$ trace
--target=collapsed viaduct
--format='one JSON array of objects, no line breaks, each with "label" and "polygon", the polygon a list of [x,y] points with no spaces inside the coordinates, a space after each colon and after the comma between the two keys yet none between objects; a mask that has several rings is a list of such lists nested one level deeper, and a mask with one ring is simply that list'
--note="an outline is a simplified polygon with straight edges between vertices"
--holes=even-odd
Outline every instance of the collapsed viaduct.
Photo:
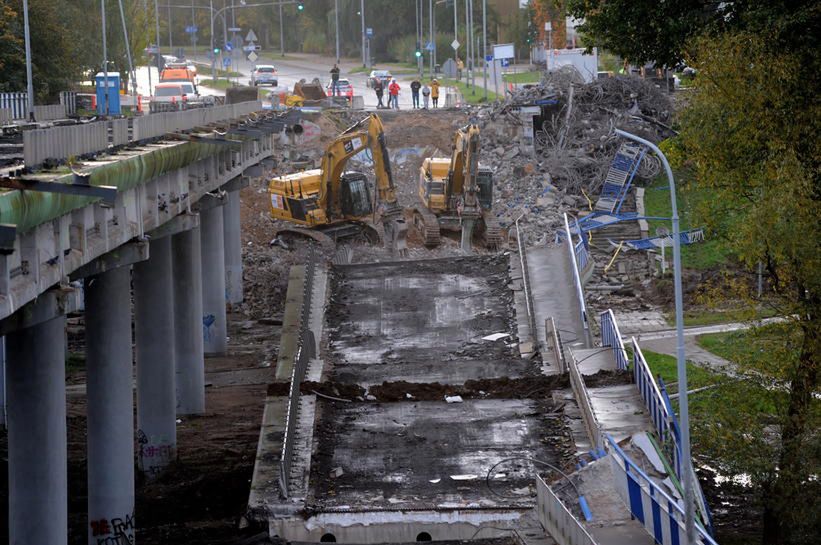
[{"label": "collapsed viaduct", "polygon": [[[134,460],[149,479],[176,458],[176,415],[204,413],[204,356],[226,351],[226,302],[242,301],[242,276],[239,190],[271,164],[274,146],[286,124],[271,113],[263,113],[259,101],[199,110],[147,116],[133,120],[102,121],[68,132],[62,127],[32,131],[26,138],[27,156],[64,160],[78,144],[87,159],[66,168],[0,172],[4,187],[20,187],[0,193],[0,333],[5,339],[5,384],[9,458],[10,544],[67,544],[67,459],[65,361],[66,313],[85,305],[88,420],[88,530],[90,543],[132,543],[134,539]],[[136,361],[136,430],[134,424],[132,361]],[[115,147],[108,146],[106,133],[113,134]],[[50,523],[41,523],[46,512]]]}]

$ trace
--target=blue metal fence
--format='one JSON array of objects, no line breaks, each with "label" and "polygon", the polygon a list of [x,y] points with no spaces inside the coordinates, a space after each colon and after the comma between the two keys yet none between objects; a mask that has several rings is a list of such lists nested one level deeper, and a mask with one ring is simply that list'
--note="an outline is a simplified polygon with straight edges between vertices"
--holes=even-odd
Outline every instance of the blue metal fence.
[{"label": "blue metal fence", "polygon": [[608,310],[600,314],[600,318],[602,345],[612,347],[618,370],[626,370],[629,364],[627,355],[619,329],[612,310]]},{"label": "blue metal fence", "polygon": [[[678,545],[687,543],[684,511],[675,499],[671,497],[640,469],[608,434],[606,440],[607,449],[611,455],[612,467],[617,483],[617,490],[625,504],[629,507],[631,513],[653,537],[656,543],[663,545]],[[703,526],[696,522],[696,543],[700,545],[718,545]]]}]

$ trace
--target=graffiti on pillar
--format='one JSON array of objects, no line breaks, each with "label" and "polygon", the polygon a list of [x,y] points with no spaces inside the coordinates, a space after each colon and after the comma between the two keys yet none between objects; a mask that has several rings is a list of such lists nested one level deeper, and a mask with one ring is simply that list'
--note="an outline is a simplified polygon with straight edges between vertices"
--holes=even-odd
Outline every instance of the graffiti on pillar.
[{"label": "graffiti on pillar", "polygon": [[101,519],[90,521],[90,525],[92,533],[92,537],[96,539],[97,545],[132,545],[135,541],[134,535],[135,529],[134,514],[130,513],[121,518],[117,517],[109,519]]},{"label": "graffiti on pillar", "polygon": [[216,321],[216,317],[212,313],[207,315],[203,316],[203,337],[205,342],[210,342],[212,337],[211,327]]}]

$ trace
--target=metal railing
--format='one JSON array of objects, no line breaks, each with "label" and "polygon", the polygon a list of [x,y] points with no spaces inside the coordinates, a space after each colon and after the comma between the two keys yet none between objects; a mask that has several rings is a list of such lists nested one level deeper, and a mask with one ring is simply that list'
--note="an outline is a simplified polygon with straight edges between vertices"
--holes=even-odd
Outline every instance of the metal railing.
[{"label": "metal railing", "polygon": [[529,273],[525,246],[522,242],[521,237],[521,233],[519,225],[519,220],[523,216],[519,216],[515,221],[518,252],[520,259],[520,263],[522,271],[523,289],[525,297],[526,310],[528,317],[528,321],[530,329],[534,352],[538,351],[539,345],[535,315],[535,311],[533,307],[531,284],[529,277]]},{"label": "metal railing", "polygon": [[551,537],[560,545],[596,545],[595,541],[576,517],[570,511],[543,480],[537,474],[537,518]]},{"label": "metal railing", "polygon": [[627,370],[629,363],[625,347],[614,315],[611,309],[600,314],[601,333],[602,345],[612,347],[618,370]]},{"label": "metal railing", "polygon": [[316,357],[316,343],[314,335],[310,328],[310,322],[316,263],[315,255],[312,250],[305,267],[298,347],[296,356],[294,360],[289,393],[286,422],[281,453],[279,481],[281,494],[284,499],[289,497],[291,470],[293,463],[300,408],[300,386],[304,379],[310,361]]},{"label": "metal railing", "polygon": [[586,338],[589,336],[589,326],[583,287],[581,281],[580,271],[576,247],[573,242],[573,239],[570,230],[567,214],[564,214],[565,236],[569,252],[569,256],[572,262],[572,266],[576,293],[582,322]]},{"label": "metal railing", "polygon": [[[685,513],[676,500],[671,497],[636,465],[609,435],[606,435],[607,449],[611,455],[612,468],[615,475],[624,475],[624,479],[616,478],[614,482],[623,484],[617,486],[617,491],[634,518],[640,522],[659,545],[670,545],[687,542],[685,524]],[[718,545],[700,524],[696,524],[696,543],[700,545]]]},{"label": "metal railing", "polygon": [[561,374],[567,371],[567,365],[560,334],[553,317],[550,317],[545,320],[545,330],[546,338],[554,353],[555,361],[558,369]]},{"label": "metal railing", "polygon": [[593,410],[589,394],[574,356],[566,360],[568,372],[573,390],[582,415],[582,419],[594,448],[598,449],[602,446],[600,426]]}]

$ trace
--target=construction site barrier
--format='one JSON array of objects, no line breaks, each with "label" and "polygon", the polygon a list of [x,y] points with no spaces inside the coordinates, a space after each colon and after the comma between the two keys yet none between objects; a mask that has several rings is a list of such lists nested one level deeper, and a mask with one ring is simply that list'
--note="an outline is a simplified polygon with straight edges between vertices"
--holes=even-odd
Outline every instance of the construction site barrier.
[{"label": "construction site barrier", "polygon": [[[617,491],[634,518],[639,521],[654,539],[657,544],[670,545],[687,543],[684,511],[677,501],[671,497],[638,467],[610,436],[606,435],[606,446],[610,456]],[[701,525],[696,522],[696,544],[701,545],[717,545],[717,543]]]},{"label": "construction site barrier", "polygon": [[618,370],[627,370],[629,363],[625,347],[614,315],[611,309],[600,314],[600,319],[602,346],[608,346],[612,348]]},{"label": "construction site barrier", "polygon": [[305,266],[298,349],[293,366],[290,386],[286,420],[280,463],[279,485],[282,497],[287,499],[289,495],[290,476],[293,462],[300,405],[300,386],[304,379],[310,361],[316,357],[316,344],[314,335],[310,328],[310,321],[314,283],[316,272],[316,257],[312,250]]},{"label": "construction site barrier", "polygon": [[11,111],[12,110],[0,108],[0,125],[5,125],[11,123],[13,119]]},{"label": "construction site barrier", "polygon": [[106,123],[102,122],[54,127],[24,131],[24,160],[27,167],[31,168],[40,165],[48,159],[64,160],[70,157],[94,153],[107,149],[108,145],[108,128]]},{"label": "construction site barrier", "polygon": [[111,131],[111,142],[113,146],[122,146],[128,144],[129,140],[129,126],[128,128],[129,120],[127,119],[116,119],[110,121]]},{"label": "construction site barrier", "polygon": [[203,108],[198,108],[184,111],[160,113],[137,117],[133,121],[133,141],[140,141],[159,137],[169,133],[190,130],[197,127],[241,117],[262,109],[262,103],[258,101],[249,101],[240,103]]},{"label": "construction site barrier", "polygon": [[26,93],[16,92],[5,92],[0,94],[0,109],[10,110],[12,119],[25,119],[29,116],[27,115],[28,107],[28,99]]},{"label": "construction site barrier", "polygon": [[74,116],[77,112],[76,101],[77,93],[70,91],[65,91],[60,93],[60,103],[63,107],[64,111],[66,117]]},{"label": "construction site barrier", "polygon": [[50,121],[67,118],[64,105],[60,104],[54,105],[36,105],[34,108],[35,119],[38,121]]},{"label": "construction site barrier", "polygon": [[541,477],[537,475],[537,513],[538,519],[549,535],[560,545],[597,545],[595,540],[590,535],[581,523],[550,488]]}]

